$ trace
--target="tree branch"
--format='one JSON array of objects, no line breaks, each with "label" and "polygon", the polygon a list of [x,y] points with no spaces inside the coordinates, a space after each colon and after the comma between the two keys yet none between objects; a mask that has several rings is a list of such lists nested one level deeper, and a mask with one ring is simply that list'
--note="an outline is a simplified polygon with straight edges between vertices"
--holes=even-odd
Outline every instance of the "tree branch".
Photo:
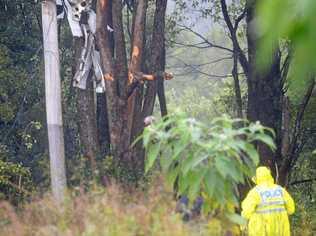
[{"label": "tree branch", "polygon": [[289,71],[291,61],[292,57],[292,53],[290,48],[288,52],[288,53],[285,59],[281,69],[281,84],[284,85]]},{"label": "tree branch", "polygon": [[202,39],[204,43],[209,45],[211,47],[221,49],[227,51],[231,53],[233,53],[233,50],[229,48],[227,48],[223,46],[215,44],[209,41],[209,40],[199,33],[184,25],[177,24],[181,27],[197,36],[201,39]]},{"label": "tree branch", "polygon": [[141,72],[137,72],[133,74],[130,72],[129,74],[131,83],[128,88],[127,96],[128,98],[132,95],[134,91],[138,86],[142,84],[146,81],[153,81],[158,79],[169,80],[173,79],[173,74],[161,71],[159,71],[151,75],[150,74],[146,74]]},{"label": "tree branch", "polygon": [[[212,46],[205,42],[203,42],[192,44],[187,44],[183,43],[170,40],[169,42],[171,42],[171,43],[185,47],[194,48],[203,49],[208,48],[212,48]],[[203,45],[205,46],[202,46]]]},{"label": "tree branch", "polygon": [[240,14],[235,21],[234,26],[235,33],[237,31],[239,24],[241,21],[242,20],[243,20],[246,14],[246,10],[247,10],[246,6],[245,6],[242,13],[241,12],[241,16]]},{"label": "tree branch", "polygon": [[128,70],[126,52],[126,47],[125,38],[122,19],[122,1],[118,1],[114,0],[112,3],[113,28],[114,32],[115,52],[115,61],[116,75],[118,82],[119,87],[118,92],[119,96],[123,95],[125,90],[126,90],[127,84],[126,77],[127,79]]},{"label": "tree branch", "polygon": [[302,122],[306,108],[309,102],[313,92],[315,85],[315,80],[314,77],[306,92],[304,97],[302,101],[298,112],[297,113],[294,125],[294,129],[291,136],[292,136],[291,143],[290,143],[288,152],[284,161],[282,165],[282,172],[284,173],[288,173],[288,172],[294,165],[297,159],[295,154],[298,154],[297,149],[298,141],[300,136],[302,132],[301,128]]},{"label": "tree branch", "polygon": [[198,64],[191,64],[189,65],[182,60],[175,56],[171,56],[173,55],[169,56],[170,57],[172,57],[184,64],[183,66],[170,66],[166,68],[168,69],[172,68],[176,68],[193,67],[201,67],[209,65],[218,63],[222,61],[229,60],[233,59],[233,56],[230,56],[217,59],[209,62]]},{"label": "tree branch", "polygon": [[234,49],[235,52],[238,53],[238,57],[241,65],[243,69],[246,76],[249,77],[249,70],[250,72],[249,66],[250,68],[248,60],[245,54],[241,48],[238,41],[236,33],[237,29],[238,28],[234,28],[234,27],[229,16],[227,8],[226,0],[222,0],[220,1],[221,5],[221,8],[223,16],[230,33]]}]

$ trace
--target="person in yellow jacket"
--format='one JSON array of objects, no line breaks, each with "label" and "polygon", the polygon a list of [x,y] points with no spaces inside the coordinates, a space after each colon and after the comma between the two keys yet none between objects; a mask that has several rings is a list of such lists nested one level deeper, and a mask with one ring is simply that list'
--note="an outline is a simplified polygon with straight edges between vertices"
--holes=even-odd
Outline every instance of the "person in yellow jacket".
[{"label": "person in yellow jacket", "polygon": [[256,185],[253,189],[251,189],[242,203],[242,215],[248,222],[247,228],[249,236],[290,236],[290,226],[288,216],[294,213],[295,207],[293,199],[285,189],[275,183],[270,171],[267,167],[257,167],[256,175],[253,179]]}]

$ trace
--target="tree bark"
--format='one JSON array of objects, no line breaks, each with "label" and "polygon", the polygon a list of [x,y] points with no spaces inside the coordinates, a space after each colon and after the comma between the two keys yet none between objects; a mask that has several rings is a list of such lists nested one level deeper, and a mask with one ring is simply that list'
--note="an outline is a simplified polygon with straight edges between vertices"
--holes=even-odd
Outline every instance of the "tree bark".
[{"label": "tree bark", "polygon": [[[143,71],[143,59],[145,47],[146,15],[147,10],[148,0],[138,0],[136,6],[136,11],[134,11],[134,19],[132,37],[132,41],[131,58],[129,68],[129,73],[133,74],[138,72]],[[129,98],[128,101],[129,118],[128,125],[130,132],[130,143],[139,135],[143,128],[142,104],[143,100],[143,86],[141,85],[136,88]],[[131,77],[129,80],[129,84],[133,83],[132,82]]]},{"label": "tree bark", "polygon": [[235,98],[236,102],[237,110],[237,117],[241,119],[243,118],[243,115],[242,100],[240,86],[239,82],[238,73],[238,59],[237,52],[234,51],[233,60],[233,65],[232,74],[234,81]]},{"label": "tree bark", "polygon": [[290,125],[291,121],[290,102],[288,96],[284,96],[283,98],[283,102],[282,106],[283,110],[282,115],[282,145],[281,149],[282,157],[286,156],[289,150],[290,140]]},{"label": "tree bark", "polygon": [[[118,170],[118,175],[120,175],[120,170],[130,172],[132,173],[131,159],[128,127],[127,124],[128,119],[127,100],[126,92],[127,88],[127,65],[125,65],[126,60],[125,51],[125,42],[122,27],[122,6],[121,1],[99,0],[97,3],[97,30],[96,34],[97,44],[101,54],[101,65],[104,72],[104,77],[106,88],[107,109],[108,113],[111,145],[111,152]],[[110,45],[110,34],[106,27],[109,23],[108,15],[110,14],[113,7],[113,24],[115,45],[115,58],[112,57]],[[113,6],[111,9],[111,6],[113,2]]]},{"label": "tree bark", "polygon": [[45,73],[45,88],[47,123],[48,131],[49,149],[50,163],[51,183],[53,195],[56,200],[60,202],[64,199],[64,195],[66,188],[66,175],[65,164],[64,143],[61,98],[61,88],[58,45],[57,27],[56,2],[47,0],[42,2],[42,19],[43,35],[44,51]]},{"label": "tree bark", "polygon": [[[110,155],[111,152],[110,147],[111,143],[110,136],[109,122],[107,106],[106,92],[101,94],[97,94],[97,126],[99,143],[100,147],[100,151],[101,155],[105,156],[106,155]],[[109,32],[109,49],[113,59],[114,55],[114,34],[113,32]],[[113,22],[112,11],[109,11],[107,15],[107,19],[109,27],[113,29]],[[112,9],[112,1],[109,1],[109,9]]]},{"label": "tree bark", "polygon": [[79,132],[80,140],[82,148],[83,156],[89,160],[92,170],[95,171],[97,166],[96,165],[96,160],[100,150],[97,132],[96,115],[94,107],[95,102],[94,101],[94,91],[92,77],[92,70],[87,81],[87,86],[86,90],[77,89],[77,106],[78,118]]},{"label": "tree bark", "polygon": [[[132,148],[129,146],[137,136],[143,131],[144,125],[144,111],[152,113],[151,109],[147,109],[147,104],[153,104],[144,102],[143,87],[144,80],[154,80],[158,78],[170,79],[171,76],[161,71],[149,75],[143,73],[143,69],[145,41],[145,36],[146,16],[148,0],[138,0],[134,8],[134,15],[131,48],[131,56],[129,66],[127,66],[127,60],[126,49],[122,18],[122,1],[113,1],[113,7],[110,6],[112,1],[108,0],[99,0],[97,4],[97,42],[101,55],[101,61],[106,85],[107,107],[109,122],[110,136],[112,153],[119,167],[121,174],[123,170],[130,179],[137,181],[139,176],[143,174],[143,169],[144,158],[142,144]],[[115,48],[114,59],[111,54],[109,44],[109,33],[104,26],[109,24],[109,15],[112,9]],[[164,36],[159,36],[164,44]],[[164,17],[159,20],[164,22]],[[163,29],[162,34],[165,34]],[[165,0],[160,2],[166,2]],[[146,92],[149,97],[150,95]]]},{"label": "tree bark", "polygon": [[[167,0],[156,0],[156,7],[154,19],[154,27],[152,37],[152,42],[150,56],[151,54],[150,65],[150,73],[154,74],[165,70],[165,37],[164,39],[165,31],[165,16],[166,12]],[[146,92],[144,98],[144,102],[143,111],[144,117],[152,115],[154,107],[157,90],[159,91],[158,93],[159,99],[161,106],[161,112],[162,116],[167,114],[166,102],[164,92],[163,78],[158,78],[158,80],[152,81],[147,81],[147,87]]]},{"label": "tree bark", "polygon": [[239,15],[235,21],[234,26],[231,19],[230,18],[227,7],[226,0],[221,0],[221,8],[223,16],[230,33],[231,38],[233,45],[233,64],[232,75],[234,80],[234,84],[235,96],[237,108],[237,117],[239,118],[243,118],[242,100],[238,75],[238,59],[240,63],[247,78],[249,77],[249,69],[250,71],[248,59],[245,54],[241,48],[239,42],[238,43],[237,33],[238,27],[241,20],[244,19],[246,12],[246,6],[245,8],[241,15]]},{"label": "tree bark", "polygon": [[[77,94],[77,105],[79,133],[83,156],[88,160],[91,168],[93,172],[97,169],[96,162],[96,158],[100,151],[99,142],[97,132],[96,113],[95,108],[94,93],[93,78],[93,71],[91,70],[88,77],[87,82],[87,86],[85,90],[77,88],[76,90]],[[82,38],[75,38],[73,42],[74,42],[74,49],[75,53],[74,56],[74,60],[75,68],[78,69],[80,61],[81,55],[81,50],[84,43]]]},{"label": "tree bark", "polygon": [[247,17],[246,15],[247,26],[248,60],[250,65],[249,70],[249,77],[247,78],[248,90],[248,97],[247,118],[251,121],[259,121],[264,125],[273,128],[276,134],[276,143],[278,150],[274,152],[264,144],[258,142],[258,151],[260,155],[261,164],[269,167],[274,172],[277,161],[277,157],[280,157],[281,153],[281,135],[282,113],[282,91],[283,87],[281,77],[280,62],[281,58],[278,46],[274,52],[271,52],[271,63],[269,67],[266,71],[262,71],[257,68],[256,61],[258,41],[255,22],[255,12],[256,0],[247,0]]},{"label": "tree bark", "polygon": [[98,137],[100,149],[100,154],[104,156],[105,155],[109,155],[110,153],[110,136],[109,132],[110,132],[109,128],[108,119],[108,114],[106,106],[107,106],[106,95],[105,93],[100,93],[102,94],[97,94],[97,123]]},{"label": "tree bark", "polygon": [[164,82],[162,78],[159,78],[157,82],[158,83],[157,92],[160,106],[161,116],[164,117],[168,114],[166,102],[165,91],[164,86]]}]

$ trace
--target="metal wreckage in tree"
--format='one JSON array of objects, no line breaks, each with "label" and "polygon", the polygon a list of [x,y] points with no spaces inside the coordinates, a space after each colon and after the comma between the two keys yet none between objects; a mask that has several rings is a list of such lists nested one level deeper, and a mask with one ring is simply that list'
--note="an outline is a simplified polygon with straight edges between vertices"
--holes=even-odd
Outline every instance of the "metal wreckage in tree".
[{"label": "metal wreckage in tree", "polygon": [[[93,67],[94,76],[96,84],[96,93],[103,93],[105,90],[105,85],[102,79],[104,76],[100,64],[100,54],[96,48],[95,38],[96,28],[96,15],[95,11],[91,7],[92,0],[56,0],[57,10],[57,19],[63,19],[66,15],[73,37],[84,37],[84,43],[81,52],[81,56],[79,61],[79,65],[73,79],[73,86],[82,89],[86,89],[87,80],[91,69]],[[111,33],[114,30],[109,26],[106,27]]]}]

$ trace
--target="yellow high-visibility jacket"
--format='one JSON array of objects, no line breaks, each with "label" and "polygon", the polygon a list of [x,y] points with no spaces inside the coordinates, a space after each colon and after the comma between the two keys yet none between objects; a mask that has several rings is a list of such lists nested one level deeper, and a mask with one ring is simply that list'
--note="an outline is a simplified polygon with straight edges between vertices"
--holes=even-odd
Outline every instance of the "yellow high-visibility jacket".
[{"label": "yellow high-visibility jacket", "polygon": [[278,185],[274,184],[273,178],[269,169],[265,167],[259,167],[256,171],[256,175],[254,179],[256,186],[252,189],[250,191],[242,203],[242,216],[248,220],[248,236],[290,236],[290,226],[288,216],[294,213],[295,207],[293,199],[285,189]]}]

